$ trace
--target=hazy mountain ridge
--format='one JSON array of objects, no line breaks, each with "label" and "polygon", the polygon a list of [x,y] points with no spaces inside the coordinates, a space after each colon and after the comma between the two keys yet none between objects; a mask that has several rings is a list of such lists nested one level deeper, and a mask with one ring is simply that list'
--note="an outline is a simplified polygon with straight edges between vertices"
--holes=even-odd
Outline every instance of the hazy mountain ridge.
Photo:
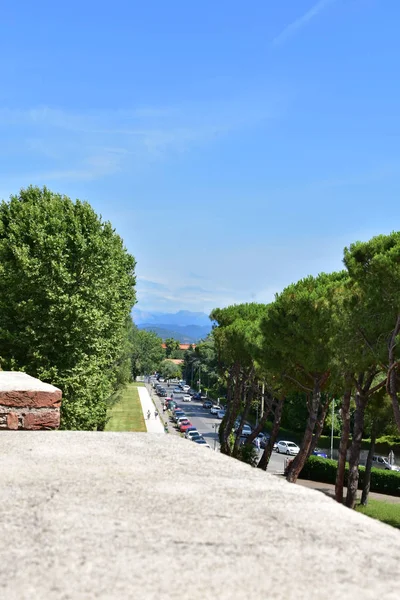
[{"label": "hazy mountain ridge", "polygon": [[132,315],[133,319],[138,328],[153,331],[164,340],[170,337],[178,340],[182,343],[194,343],[206,337],[212,329],[212,324],[209,318],[205,313],[180,310],[176,313],[165,313],[157,312],[153,313],[137,310],[133,310]]},{"label": "hazy mountain ridge", "polygon": [[135,324],[139,327],[145,324],[148,325],[152,324],[160,326],[164,326],[166,324],[171,325],[184,326],[188,325],[207,326],[211,329],[211,321],[206,313],[183,310],[173,313],[152,312],[142,311],[138,309],[134,309],[132,312],[132,316]]}]

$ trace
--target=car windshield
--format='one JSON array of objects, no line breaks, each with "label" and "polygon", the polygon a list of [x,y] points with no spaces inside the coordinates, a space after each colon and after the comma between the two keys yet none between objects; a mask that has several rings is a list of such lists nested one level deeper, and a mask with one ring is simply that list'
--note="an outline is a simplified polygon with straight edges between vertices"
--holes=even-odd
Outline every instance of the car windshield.
[{"label": "car windshield", "polygon": [[289,442],[287,444],[288,447],[297,447],[297,445],[295,443]]}]

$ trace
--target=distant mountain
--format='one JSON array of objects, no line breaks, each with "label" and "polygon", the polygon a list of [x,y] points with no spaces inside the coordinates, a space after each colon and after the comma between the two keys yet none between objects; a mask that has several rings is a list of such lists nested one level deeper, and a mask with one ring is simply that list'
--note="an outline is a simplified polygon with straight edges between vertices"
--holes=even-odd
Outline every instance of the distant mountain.
[{"label": "distant mountain", "polygon": [[204,338],[209,334],[211,327],[199,326],[196,325],[176,326],[165,324],[156,325],[150,324],[141,324],[143,325],[138,325],[139,329],[144,329],[148,331],[153,331],[164,340],[168,338],[173,338],[177,340],[181,343],[195,343]]},{"label": "distant mountain", "polygon": [[171,337],[183,343],[194,343],[206,337],[211,330],[212,326],[210,319],[205,313],[186,311],[183,310],[176,313],[151,313],[138,310],[134,310],[132,314],[133,319],[138,328],[153,331],[164,340]]},{"label": "distant mountain", "polygon": [[144,324],[165,325],[165,324],[182,326],[189,325],[208,326],[211,330],[211,321],[206,313],[182,310],[175,313],[149,312],[134,309],[132,312],[133,319],[136,325],[139,327]]}]

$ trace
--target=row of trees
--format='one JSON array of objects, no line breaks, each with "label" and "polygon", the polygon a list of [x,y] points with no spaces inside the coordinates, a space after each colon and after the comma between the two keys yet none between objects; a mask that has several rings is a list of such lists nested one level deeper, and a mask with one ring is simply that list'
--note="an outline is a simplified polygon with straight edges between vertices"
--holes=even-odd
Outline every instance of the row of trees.
[{"label": "row of trees", "polygon": [[[350,441],[350,407],[354,404],[353,428],[349,462],[350,467],[346,502],[349,507],[355,506],[362,435],[365,428],[367,415],[372,438],[371,459],[374,440],[388,418],[388,405],[396,427],[400,431],[399,380],[400,286],[400,232],[385,236],[378,236],[365,243],[357,242],[344,250],[344,271],[307,278],[289,286],[268,305],[251,303],[216,309],[209,315],[215,324],[209,344],[214,344],[218,377],[226,386],[226,413],[220,428],[221,451],[232,456],[240,456],[239,438],[232,439],[232,428],[239,415],[241,429],[256,399],[262,402],[261,418],[248,443],[263,429],[268,419],[273,421],[270,441],[258,466],[265,469],[279,428],[286,399],[294,394],[304,400],[305,423],[300,452],[292,462],[287,474],[287,480],[295,482],[307,459],[315,447],[321,434],[332,398],[341,398],[342,427],[336,486],[336,499],[342,502],[346,454]],[[201,344],[192,355],[186,356],[185,365],[188,370],[201,351]]]}]

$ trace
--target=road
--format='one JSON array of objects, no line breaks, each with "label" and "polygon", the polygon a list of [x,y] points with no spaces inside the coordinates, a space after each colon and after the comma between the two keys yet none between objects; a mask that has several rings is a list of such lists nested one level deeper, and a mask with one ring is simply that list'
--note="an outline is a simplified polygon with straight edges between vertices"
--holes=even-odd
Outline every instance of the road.
[{"label": "road", "polygon": [[[212,450],[219,451],[218,428],[221,422],[216,416],[211,414],[209,409],[204,409],[200,401],[183,402],[183,391],[182,393],[173,395],[173,399],[181,406],[192,423],[210,446]],[[283,473],[285,464],[286,456],[274,452],[271,456],[267,471],[271,473]],[[176,384],[168,384],[163,384],[170,396]],[[162,398],[160,398],[160,405],[161,407]],[[154,392],[153,397],[157,398]],[[263,451],[261,449],[260,458]]]}]

